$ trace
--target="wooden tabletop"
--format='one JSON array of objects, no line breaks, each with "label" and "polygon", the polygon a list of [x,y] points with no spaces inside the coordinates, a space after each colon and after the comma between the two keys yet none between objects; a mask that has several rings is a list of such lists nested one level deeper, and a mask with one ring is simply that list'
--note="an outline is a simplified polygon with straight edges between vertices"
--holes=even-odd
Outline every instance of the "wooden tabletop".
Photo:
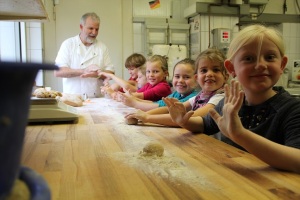
[{"label": "wooden tabletop", "polygon": [[[255,200],[274,199],[300,199],[300,174],[280,171],[270,167],[250,154],[203,134],[192,134],[185,129],[164,127],[151,124],[127,125],[124,120],[124,115],[135,110],[109,99],[100,98],[94,99],[77,109],[80,116],[78,124],[40,125],[29,125],[26,130],[24,149],[22,157],[22,164],[33,169],[45,178],[51,189],[52,199],[58,200],[95,199],[195,199],[251,199]],[[165,148],[163,157],[151,156],[145,156],[141,153],[146,144],[152,141],[160,144]]]}]

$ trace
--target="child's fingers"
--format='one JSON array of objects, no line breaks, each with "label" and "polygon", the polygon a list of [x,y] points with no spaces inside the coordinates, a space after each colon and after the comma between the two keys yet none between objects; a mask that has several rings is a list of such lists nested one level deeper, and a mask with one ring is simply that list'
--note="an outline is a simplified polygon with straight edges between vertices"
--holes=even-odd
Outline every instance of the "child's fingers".
[{"label": "child's fingers", "polygon": [[165,98],[163,97],[162,99],[169,108],[171,105],[170,99],[169,98]]},{"label": "child's fingers", "polygon": [[183,120],[185,122],[189,120],[192,116],[194,113],[194,111],[190,111],[188,112],[184,115]]},{"label": "child's fingers", "polygon": [[225,105],[229,100],[230,92],[230,86],[227,84],[225,84],[224,89],[225,96],[224,101]]},{"label": "child's fingers", "polygon": [[221,116],[220,116],[218,112],[216,112],[216,110],[212,108],[212,109],[209,110],[209,113],[210,115],[217,124],[218,124],[218,122]]},{"label": "child's fingers", "polygon": [[179,108],[181,108],[185,110],[185,109],[184,105],[180,102],[174,102],[173,105]]}]

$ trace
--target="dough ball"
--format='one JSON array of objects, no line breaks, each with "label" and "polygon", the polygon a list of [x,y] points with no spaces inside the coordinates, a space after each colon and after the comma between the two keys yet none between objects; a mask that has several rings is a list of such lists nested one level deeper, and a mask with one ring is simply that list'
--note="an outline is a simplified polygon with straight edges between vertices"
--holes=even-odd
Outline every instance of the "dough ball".
[{"label": "dough ball", "polygon": [[134,118],[126,118],[125,120],[126,124],[130,125],[134,125],[138,124],[138,119]]},{"label": "dough ball", "polygon": [[155,156],[155,155],[159,157],[161,157],[163,155],[164,151],[164,147],[160,144],[156,142],[150,142],[148,143],[147,143],[143,149],[143,153],[141,153],[145,156]]},{"label": "dough ball", "polygon": [[56,99],[68,105],[75,107],[79,107],[83,105],[83,100],[81,96],[80,95],[72,94],[63,93],[63,94],[60,95],[62,96],[57,96]]}]

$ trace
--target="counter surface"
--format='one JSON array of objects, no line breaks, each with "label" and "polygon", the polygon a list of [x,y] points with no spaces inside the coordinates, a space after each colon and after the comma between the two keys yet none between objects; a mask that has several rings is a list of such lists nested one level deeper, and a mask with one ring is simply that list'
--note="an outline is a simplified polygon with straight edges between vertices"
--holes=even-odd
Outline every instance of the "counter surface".
[{"label": "counter surface", "polygon": [[[100,98],[94,99],[77,109],[80,116],[78,124],[36,125],[27,126],[26,131],[24,148],[22,158],[22,164],[35,170],[45,178],[51,189],[52,199],[72,200],[81,199],[218,199],[300,199],[300,174],[279,171],[270,167],[250,154],[235,148],[204,134],[192,134],[185,129],[165,127],[151,124],[127,125],[124,121],[124,115],[134,110],[110,99]],[[163,157],[141,155],[144,146],[151,141],[159,142],[165,149]]]}]

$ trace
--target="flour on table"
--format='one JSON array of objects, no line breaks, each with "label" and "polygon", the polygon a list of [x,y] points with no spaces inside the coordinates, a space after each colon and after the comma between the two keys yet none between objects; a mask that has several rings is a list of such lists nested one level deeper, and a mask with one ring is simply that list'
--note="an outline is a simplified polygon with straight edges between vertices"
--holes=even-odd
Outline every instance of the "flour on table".
[{"label": "flour on table", "polygon": [[[171,181],[180,181],[192,186],[196,184],[209,188],[213,187],[210,183],[206,181],[206,178],[201,176],[198,171],[199,169],[195,169],[191,166],[187,166],[184,160],[174,156],[171,151],[170,153],[161,143],[158,150],[156,148],[154,155],[150,151],[150,156],[145,156],[148,151],[146,147],[149,147],[149,144],[158,143],[151,138],[143,133],[143,126],[131,126],[126,123],[124,116],[137,109],[125,107],[122,103],[116,105],[116,101],[112,103],[108,98],[104,105],[99,109],[109,111],[109,115],[113,115],[115,120],[110,128],[114,129],[113,133],[118,135],[117,139],[122,147],[122,152],[111,153],[106,155],[124,164],[136,168],[146,174],[152,175],[154,174],[170,180]],[[157,156],[157,151],[162,156]]]}]

